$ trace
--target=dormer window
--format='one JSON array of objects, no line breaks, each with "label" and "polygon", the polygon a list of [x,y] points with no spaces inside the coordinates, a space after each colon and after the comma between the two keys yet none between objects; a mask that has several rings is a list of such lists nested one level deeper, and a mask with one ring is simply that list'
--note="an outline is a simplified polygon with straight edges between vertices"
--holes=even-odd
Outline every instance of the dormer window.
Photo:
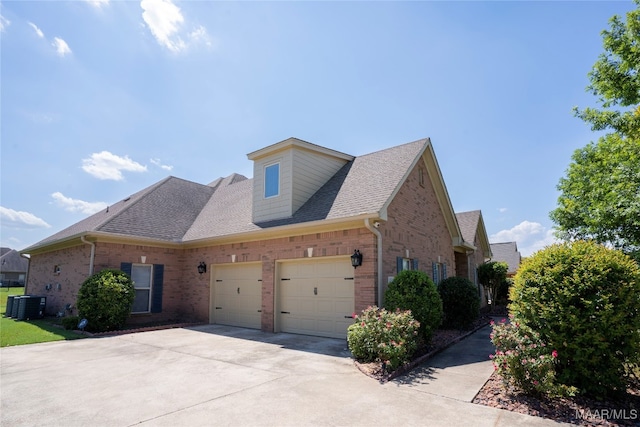
[{"label": "dormer window", "polygon": [[264,186],[264,197],[267,198],[278,196],[280,192],[279,179],[280,173],[279,175],[280,163],[276,163],[265,167]]}]

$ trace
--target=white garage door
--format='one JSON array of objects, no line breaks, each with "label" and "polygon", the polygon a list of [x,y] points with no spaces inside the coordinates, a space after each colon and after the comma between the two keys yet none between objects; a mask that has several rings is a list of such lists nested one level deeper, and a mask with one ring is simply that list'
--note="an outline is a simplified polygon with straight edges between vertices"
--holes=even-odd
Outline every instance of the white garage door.
[{"label": "white garage door", "polygon": [[281,331],[302,334],[341,338],[346,337],[348,326],[353,323],[352,316],[354,309],[354,270],[348,258],[344,259],[314,260],[299,262],[285,262],[281,264],[279,278],[279,322]]},{"label": "white garage door", "polygon": [[259,329],[261,329],[262,275],[262,264],[243,264],[241,265],[219,265],[214,267],[213,313],[213,323]]}]

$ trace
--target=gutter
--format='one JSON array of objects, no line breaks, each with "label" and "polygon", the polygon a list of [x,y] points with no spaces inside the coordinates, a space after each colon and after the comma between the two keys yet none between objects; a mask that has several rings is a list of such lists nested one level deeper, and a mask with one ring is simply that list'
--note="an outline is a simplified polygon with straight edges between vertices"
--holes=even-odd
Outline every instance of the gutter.
[{"label": "gutter", "polygon": [[[364,223],[366,228],[370,231],[377,236],[377,274],[378,278],[377,289],[377,303],[378,307],[382,307],[382,299],[383,295],[382,290],[383,258],[382,236],[376,225],[370,224],[370,218],[365,218]],[[378,224],[380,223],[374,220],[374,224]]]},{"label": "gutter", "polygon": [[85,239],[85,235],[81,235],[80,238],[83,243],[88,244],[91,246],[90,260],[89,263],[89,276],[93,275],[94,266],[95,250],[95,243],[93,242],[88,241]]}]

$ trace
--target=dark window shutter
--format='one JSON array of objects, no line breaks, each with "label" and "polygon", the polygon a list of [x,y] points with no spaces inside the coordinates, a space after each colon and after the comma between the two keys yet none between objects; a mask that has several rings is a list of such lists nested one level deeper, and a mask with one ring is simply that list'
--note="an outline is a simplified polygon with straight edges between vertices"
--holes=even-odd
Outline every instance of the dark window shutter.
[{"label": "dark window shutter", "polygon": [[445,264],[447,263],[443,264],[443,279],[446,279],[447,277],[447,264]]},{"label": "dark window shutter", "polygon": [[434,283],[437,284],[438,282],[438,277],[437,279],[438,273],[438,268],[437,263],[433,262],[432,265],[432,275]]},{"label": "dark window shutter", "polygon": [[131,277],[132,269],[132,263],[130,263],[122,262],[121,265],[120,269],[130,277]]},{"label": "dark window shutter", "polygon": [[152,290],[151,313],[158,313],[162,312],[163,280],[164,265],[158,264],[153,264],[153,281]]},{"label": "dark window shutter", "polygon": [[418,259],[413,259],[412,262],[412,269],[414,270],[418,270]]},{"label": "dark window shutter", "polygon": [[401,272],[403,268],[403,258],[401,257],[397,257],[397,273]]}]

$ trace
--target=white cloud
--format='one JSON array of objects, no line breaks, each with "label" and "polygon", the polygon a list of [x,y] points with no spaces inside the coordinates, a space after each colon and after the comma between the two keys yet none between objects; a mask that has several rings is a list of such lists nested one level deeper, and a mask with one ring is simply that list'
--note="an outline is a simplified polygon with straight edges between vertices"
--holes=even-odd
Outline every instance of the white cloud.
[{"label": "white cloud", "polygon": [[31,22],[28,22],[28,25],[32,27],[39,38],[44,38],[44,34],[40,28],[38,26]]},{"label": "white cloud", "polygon": [[160,44],[175,52],[182,50],[186,46],[178,34],[180,26],[184,23],[184,18],[179,8],[169,0],[142,0],[140,4],[144,11],[142,15],[145,22],[154,36]]},{"label": "white cloud", "polygon": [[11,23],[11,21],[10,21],[4,17],[5,16],[0,15],[0,32],[4,32],[7,26],[8,27]]},{"label": "white cloud", "polygon": [[500,208],[497,210],[501,213],[503,213],[507,211],[508,209],[503,207],[501,208]]},{"label": "white cloud", "polygon": [[140,5],[143,10],[142,16],[145,23],[160,45],[165,47],[171,51],[176,53],[186,50],[190,45],[203,44],[209,47],[214,46],[205,26],[200,25],[195,27],[190,31],[186,30],[182,28],[185,23],[185,19],[179,7],[174,4],[171,0],[141,0]]},{"label": "white cloud", "polygon": [[72,52],[67,43],[62,39],[58,37],[54,37],[54,42],[53,40],[52,44],[56,49],[57,54],[62,57],[66,55],[71,54]]},{"label": "white cloud", "polygon": [[98,9],[100,9],[104,6],[108,6],[110,1],[111,0],[83,0],[85,1],[93,6]]},{"label": "white cloud", "polygon": [[195,43],[202,43],[209,47],[212,47],[212,42],[205,27],[199,26],[189,33],[189,38]]},{"label": "white cloud", "polygon": [[547,246],[557,242],[552,229],[548,229],[541,224],[536,222],[524,221],[510,229],[500,231],[490,236],[489,239],[492,243],[507,242],[515,241],[522,256],[529,256],[535,252]]},{"label": "white cloud", "polygon": [[18,211],[0,206],[0,219],[3,225],[12,228],[50,228],[51,226],[43,220],[28,212]]},{"label": "white cloud", "polygon": [[140,164],[130,159],[128,156],[120,157],[107,151],[92,154],[90,158],[82,160],[83,164],[82,169],[91,175],[99,179],[106,180],[120,180],[124,179],[121,171],[138,172],[143,172],[147,171],[147,167]]},{"label": "white cloud", "polygon": [[153,164],[165,170],[170,171],[173,169],[173,166],[167,165],[162,164],[159,158],[153,158],[149,161]]},{"label": "white cloud", "polygon": [[63,208],[67,211],[72,212],[77,212],[90,215],[105,209],[109,206],[103,202],[88,202],[76,199],[69,198],[65,196],[60,192],[56,192],[51,194],[57,205]]}]

